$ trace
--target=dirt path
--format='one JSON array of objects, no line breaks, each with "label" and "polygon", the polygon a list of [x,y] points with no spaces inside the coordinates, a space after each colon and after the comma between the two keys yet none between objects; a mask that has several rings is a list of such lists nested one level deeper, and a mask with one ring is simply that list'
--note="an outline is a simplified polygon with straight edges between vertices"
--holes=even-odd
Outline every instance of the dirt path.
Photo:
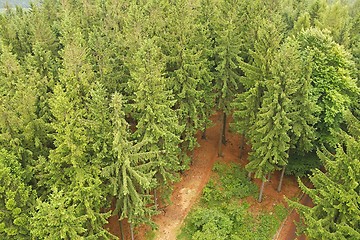
[{"label": "dirt path", "polygon": [[[165,208],[163,213],[153,218],[154,222],[159,226],[155,239],[160,240],[175,240],[179,229],[194,203],[199,199],[202,190],[210,178],[212,167],[217,158],[217,146],[220,128],[220,116],[217,114],[212,117],[214,125],[207,130],[207,139],[205,140],[200,138],[200,132],[197,137],[200,147],[195,150],[193,156],[193,163],[190,169],[183,174],[180,182],[176,183],[171,197],[171,201],[173,204]],[[140,232],[137,239],[142,240]]]},{"label": "dirt path", "polygon": [[[292,210],[292,211],[284,221],[283,225],[276,236],[275,236],[273,240],[296,240],[294,239],[301,240],[305,240],[307,239],[305,235],[303,234],[299,236],[297,236],[296,231],[296,223],[300,221],[300,218],[298,213],[294,210]],[[301,198],[300,203],[307,206],[313,206],[313,204],[311,200],[308,195],[305,195]]]},{"label": "dirt path", "polygon": [[[193,163],[190,169],[182,174],[181,179],[178,183],[174,184],[174,189],[171,196],[171,200],[172,204],[162,209],[162,213],[153,217],[153,221],[157,224],[159,228],[156,232],[155,240],[175,240],[183,222],[192,207],[200,197],[202,190],[211,176],[213,164],[218,160],[222,162],[237,162],[244,166],[247,164],[248,151],[251,149],[247,146],[241,160],[239,157],[239,144],[240,140],[238,134],[227,131],[227,144],[223,148],[223,153],[224,157],[219,158],[217,153],[221,121],[220,113],[211,116],[213,124],[207,131],[207,140],[201,139],[201,133],[198,133],[197,137],[200,147],[196,149],[193,154]],[[245,199],[251,204],[250,210],[255,216],[262,211],[272,211],[275,205],[280,204],[286,204],[283,196],[285,195],[289,198],[294,197],[300,191],[295,177],[291,176],[285,176],[282,192],[278,193],[276,190],[280,172],[275,172],[272,177],[270,182],[267,182],[264,192],[263,202],[259,203],[252,196]],[[119,223],[115,216],[109,219],[108,227],[110,231],[121,239],[120,234]],[[135,240],[146,240],[146,231],[150,230],[148,226],[141,226],[136,229],[136,233]],[[123,220],[123,227],[125,235],[125,240],[129,239],[129,225]],[[261,182],[258,178],[253,180],[259,187]],[[231,117],[229,117],[227,122],[231,122]],[[286,237],[278,240],[287,240]]]},{"label": "dirt path", "polygon": [[[239,137],[236,134],[228,133],[227,138],[227,145],[223,148],[224,158],[218,158],[218,147],[219,135],[221,123],[221,119],[219,114],[214,114],[211,118],[214,125],[207,130],[207,140],[201,139],[201,134],[199,133],[197,137],[200,147],[196,149],[193,154],[193,163],[190,169],[182,174],[181,181],[175,184],[171,199],[172,204],[163,209],[163,213],[158,215],[153,218],[154,221],[159,227],[156,233],[155,240],[175,240],[181,226],[184,220],[192,207],[200,197],[202,190],[211,176],[213,164],[219,159],[223,161],[230,161],[230,159],[237,159],[238,150],[237,145]],[[136,237],[137,240],[144,240],[144,228],[139,228],[139,232]]]}]

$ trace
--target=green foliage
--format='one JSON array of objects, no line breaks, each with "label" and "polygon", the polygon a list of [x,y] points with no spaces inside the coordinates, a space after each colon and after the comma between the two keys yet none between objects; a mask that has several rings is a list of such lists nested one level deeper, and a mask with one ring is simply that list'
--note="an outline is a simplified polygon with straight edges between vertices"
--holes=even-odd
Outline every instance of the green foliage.
[{"label": "green foliage", "polygon": [[111,185],[111,195],[116,197],[116,207],[114,213],[119,215],[120,219],[128,218],[129,223],[133,223],[137,224],[148,221],[150,216],[154,213],[153,209],[146,207],[151,202],[151,198],[147,193],[153,185],[155,172],[151,170],[151,164],[148,163],[151,158],[155,157],[158,152],[150,152],[142,150],[143,141],[136,144],[130,140],[130,135],[128,125],[124,119],[123,102],[121,95],[115,93],[112,100],[113,116],[113,147],[114,161],[108,166],[103,169],[103,175],[107,178]]},{"label": "green foliage", "polygon": [[288,164],[285,171],[285,174],[290,175],[294,175],[300,177],[304,177],[308,175],[311,171],[312,170],[321,166],[321,163],[319,157],[317,156],[315,150],[314,152],[310,152],[303,155],[292,154],[290,155]]},{"label": "green foliage", "polygon": [[[301,189],[310,196],[315,206],[311,208],[294,202],[289,201],[291,205],[296,207],[305,223],[305,233],[312,239],[358,239],[360,236],[359,228],[360,220],[360,212],[359,207],[360,197],[359,193],[360,169],[359,153],[360,149],[359,139],[359,135],[350,135],[344,132],[340,132],[344,143],[342,145],[338,144],[335,150],[335,154],[330,153],[327,149],[318,150],[317,154],[323,163],[326,171],[325,173],[318,170],[313,171],[310,180],[314,186],[313,190],[307,187],[303,183],[299,181]],[[346,117],[347,121],[351,134],[358,132],[360,128],[360,121],[350,115]]]},{"label": "green foliage", "polygon": [[268,239],[274,234],[281,222],[287,214],[287,210],[283,205],[275,206],[275,215],[272,213],[263,213],[256,217],[252,216],[248,211],[249,206],[245,201],[239,204],[239,200],[250,195],[254,195],[257,191],[257,187],[246,178],[246,172],[238,165],[234,164],[228,165],[227,164],[215,163],[213,170],[216,174],[209,182],[204,189],[200,204],[194,211],[190,213],[186,220],[179,239],[200,239],[204,240],[209,239]]},{"label": "green foliage", "polygon": [[352,78],[352,73],[355,68],[348,52],[339,45],[334,42],[328,35],[315,28],[302,32],[297,39],[302,57],[302,59],[310,59],[311,63],[310,68],[311,74],[310,76],[312,88],[311,93],[314,96],[316,103],[320,110],[316,115],[319,119],[315,125],[318,138],[317,145],[321,147],[321,143],[333,147],[339,140],[337,137],[331,134],[331,129],[338,130],[343,120],[343,114],[344,110],[352,108],[353,104],[357,102],[359,91],[356,80]]},{"label": "green foliage", "polygon": [[30,223],[31,213],[34,207],[35,199],[35,193],[30,186],[27,185],[25,181],[25,173],[15,156],[2,149],[0,151],[0,238],[5,240],[16,239],[29,239],[31,227]]},{"label": "green foliage", "polygon": [[215,205],[225,201],[229,201],[233,198],[243,198],[248,196],[255,195],[257,191],[257,186],[253,183],[247,179],[246,171],[238,165],[234,164],[228,165],[219,163],[215,163],[213,170],[216,174],[208,183],[203,190],[201,201],[211,205]]},{"label": "green foliage", "polygon": [[[0,15],[0,130],[1,184],[0,239],[38,238],[105,239],[112,237],[102,227],[110,213],[102,213],[112,195],[117,197],[117,213],[123,218],[128,217],[131,223],[147,222],[152,213],[152,197],[147,194],[156,187],[162,193],[171,191],[167,184],[177,179],[177,172],[187,167],[190,160],[187,154],[197,146],[195,134],[209,125],[209,117],[216,105],[228,114],[234,109],[234,129],[245,136],[253,147],[252,162],[247,168],[260,176],[286,164],[290,155],[288,173],[305,174],[316,162],[305,154],[323,145],[335,146],[345,138],[337,132],[353,130],[353,126],[344,126],[345,110],[352,110],[355,117],[359,115],[359,85],[355,78],[360,76],[360,26],[359,1],[294,0],[274,1],[250,0],[159,0],[143,1],[109,0],[71,1],[43,0],[40,5],[32,4],[30,10],[8,9]],[[217,174],[204,190],[203,201],[209,205],[254,194],[256,188],[245,179],[245,173],[237,167],[216,166]],[[206,238],[220,227],[219,238],[240,239],[228,234],[229,226],[238,220],[220,208],[213,212],[217,217],[206,226],[207,234],[198,233],[198,238]],[[114,92],[120,102],[110,104]],[[272,220],[264,216],[263,225],[270,225]],[[226,226],[216,224],[217,219],[223,219]],[[245,230],[243,236],[251,236],[252,232]],[[348,153],[347,145],[343,152]]]}]

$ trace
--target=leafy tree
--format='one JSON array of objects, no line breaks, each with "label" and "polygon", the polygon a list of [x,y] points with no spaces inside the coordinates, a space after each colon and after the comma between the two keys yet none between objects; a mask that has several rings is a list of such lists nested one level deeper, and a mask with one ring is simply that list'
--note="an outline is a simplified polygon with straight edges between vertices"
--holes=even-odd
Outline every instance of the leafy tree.
[{"label": "leafy tree", "polygon": [[298,36],[297,40],[299,44],[299,49],[304,60],[311,62],[311,74],[310,76],[312,88],[312,93],[317,105],[320,109],[319,113],[316,115],[319,119],[315,126],[317,130],[318,146],[322,144],[334,146],[339,139],[335,136],[331,135],[330,129],[339,129],[340,125],[343,121],[342,112],[347,109],[351,108],[356,101],[359,90],[353,77],[354,65],[350,57],[349,53],[336,43],[327,35],[315,28],[304,31]]},{"label": "leafy tree", "polygon": [[325,149],[318,151],[318,155],[323,162],[326,172],[322,172],[316,169],[310,177],[310,180],[314,186],[314,190],[309,188],[299,181],[300,186],[303,191],[310,196],[315,206],[311,208],[294,202],[289,202],[297,208],[305,224],[305,233],[311,239],[356,239],[360,237],[359,227],[360,223],[360,212],[359,207],[360,197],[359,192],[360,168],[359,153],[360,149],[359,138],[360,124],[359,120],[348,114],[347,119],[348,124],[351,135],[349,135],[344,132],[341,133],[344,143],[337,145],[335,154],[333,155]]},{"label": "leafy tree", "polygon": [[18,159],[11,153],[1,148],[0,153],[0,237],[5,240],[10,239],[29,239],[31,226],[30,224],[31,213],[35,200],[35,193],[30,186],[27,185],[26,178],[26,173],[21,166]]}]

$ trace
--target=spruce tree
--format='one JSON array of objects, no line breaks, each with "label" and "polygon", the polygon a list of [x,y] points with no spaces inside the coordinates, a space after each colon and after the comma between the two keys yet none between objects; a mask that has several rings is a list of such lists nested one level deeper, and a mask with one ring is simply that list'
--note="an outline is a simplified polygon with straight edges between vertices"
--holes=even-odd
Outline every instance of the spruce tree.
[{"label": "spruce tree", "polygon": [[139,141],[136,143],[130,139],[129,127],[125,119],[125,115],[123,111],[123,101],[121,95],[115,93],[112,100],[113,115],[112,119],[113,131],[113,153],[114,159],[112,163],[103,169],[103,174],[109,181],[111,185],[111,193],[116,199],[116,207],[113,213],[118,215],[120,220],[127,218],[131,228],[131,234],[133,240],[133,224],[137,224],[149,222],[149,217],[155,212],[147,205],[151,202],[151,198],[148,193],[154,183],[154,173],[151,169],[151,159],[156,156],[157,152],[144,151],[140,148],[147,142],[143,141]]},{"label": "spruce tree", "polygon": [[222,157],[222,145],[226,143],[226,119],[230,109],[230,104],[238,90],[240,83],[240,73],[239,64],[240,60],[241,41],[242,41],[238,23],[239,21],[237,13],[237,1],[226,0],[220,1],[216,4],[218,14],[218,18],[216,26],[215,49],[214,48],[215,60],[215,84],[214,89],[217,94],[217,108],[222,111],[222,126],[219,141],[218,155]]},{"label": "spruce tree", "polygon": [[[55,131],[54,138],[55,149],[50,152],[49,163],[43,162],[44,170],[42,182],[48,189],[56,188],[68,197],[70,202],[66,207],[75,209],[75,216],[83,219],[83,226],[86,230],[81,236],[91,238],[108,238],[109,234],[103,227],[109,214],[100,212],[101,208],[105,206],[105,193],[100,176],[102,168],[108,160],[109,142],[110,138],[106,135],[110,130],[106,117],[106,111],[101,114],[94,109],[104,110],[107,103],[100,85],[95,82],[94,75],[88,59],[88,51],[84,43],[84,39],[79,29],[75,27],[62,30],[64,49],[62,53],[63,61],[63,68],[60,73],[60,81],[55,87],[53,96],[50,102],[51,110],[54,117],[52,124]],[[66,14],[62,23],[64,28],[70,26],[73,19]],[[102,128],[98,129],[101,124]]]},{"label": "spruce tree", "polygon": [[173,109],[175,102],[172,92],[166,89],[166,79],[161,75],[164,67],[162,55],[159,48],[155,45],[153,40],[149,39],[144,41],[142,46],[134,56],[130,69],[132,80],[129,84],[130,89],[134,91],[134,98],[131,105],[133,118],[136,120],[136,129],[133,134],[134,139],[140,142],[145,142],[141,148],[144,151],[154,151],[159,152],[159,156],[151,161],[153,168],[156,173],[156,177],[159,185],[167,186],[170,182],[174,181],[176,172],[184,168],[185,164],[180,162],[180,135],[183,131],[183,126],[179,126],[179,121],[176,113]]},{"label": "spruce tree", "polygon": [[[243,92],[236,95],[232,105],[234,111],[233,116],[234,120],[232,126],[236,131],[248,139],[251,144],[251,133],[255,124],[257,121],[259,109],[261,108],[264,94],[266,90],[266,80],[271,79],[271,73],[270,69],[275,55],[279,49],[282,38],[281,32],[275,26],[275,22],[263,19],[257,30],[257,38],[255,41],[254,50],[250,50],[250,54],[252,61],[248,63],[241,61],[239,64],[241,69],[244,73],[244,76],[240,78],[242,84],[245,88]],[[241,153],[245,141],[242,139],[242,146],[240,146]]]},{"label": "spruce tree", "polygon": [[16,239],[30,239],[30,232],[31,228],[30,221],[32,211],[34,207],[36,194],[27,183],[27,175],[20,163],[20,160],[11,153],[2,148],[0,151],[0,222],[0,238],[5,240]]},{"label": "spruce tree", "polygon": [[360,141],[359,137],[360,127],[360,121],[348,113],[347,120],[350,135],[343,132],[339,133],[344,143],[336,145],[335,154],[331,154],[327,149],[318,150],[318,155],[324,164],[326,172],[315,170],[310,177],[310,180],[314,186],[312,190],[299,181],[301,189],[311,198],[315,206],[311,208],[294,202],[290,201],[291,205],[295,206],[303,219],[305,224],[304,230],[307,236],[311,239],[358,239],[360,236],[360,212],[359,208],[360,196],[359,194],[360,168],[359,154],[360,150]]},{"label": "spruce tree", "polygon": [[[209,109],[213,106],[207,97],[211,97],[211,76],[209,76],[210,70],[207,65],[207,61],[201,51],[206,47],[201,41],[205,39],[199,25],[196,22],[196,5],[191,1],[176,1],[165,13],[168,17],[166,18],[167,30],[163,37],[161,46],[165,55],[166,63],[165,75],[167,79],[166,84],[168,89],[171,89],[176,101],[174,106],[179,120],[180,125],[184,126],[181,136],[182,144],[181,142],[182,153],[182,162],[189,162],[183,159],[187,159],[186,152],[192,151],[197,144],[195,135],[198,130],[203,128],[207,121]],[[205,107],[205,104],[210,104],[210,106]]]}]

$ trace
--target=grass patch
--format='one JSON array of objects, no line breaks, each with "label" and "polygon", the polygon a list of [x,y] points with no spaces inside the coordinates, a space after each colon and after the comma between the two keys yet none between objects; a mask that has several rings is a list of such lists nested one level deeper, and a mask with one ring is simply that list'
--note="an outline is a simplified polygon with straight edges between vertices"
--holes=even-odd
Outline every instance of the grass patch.
[{"label": "grass patch", "polygon": [[213,169],[215,173],[203,191],[202,197],[198,206],[192,210],[186,219],[180,234],[177,239],[184,240],[211,240],[215,239],[220,240],[266,240],[271,239],[287,214],[287,209],[282,205],[276,205],[273,212],[264,212],[255,217],[248,212],[249,204],[239,200],[245,197],[257,194],[258,190],[257,186],[248,180],[246,176],[246,172],[239,166],[235,164],[228,165],[224,164],[216,163]]}]

